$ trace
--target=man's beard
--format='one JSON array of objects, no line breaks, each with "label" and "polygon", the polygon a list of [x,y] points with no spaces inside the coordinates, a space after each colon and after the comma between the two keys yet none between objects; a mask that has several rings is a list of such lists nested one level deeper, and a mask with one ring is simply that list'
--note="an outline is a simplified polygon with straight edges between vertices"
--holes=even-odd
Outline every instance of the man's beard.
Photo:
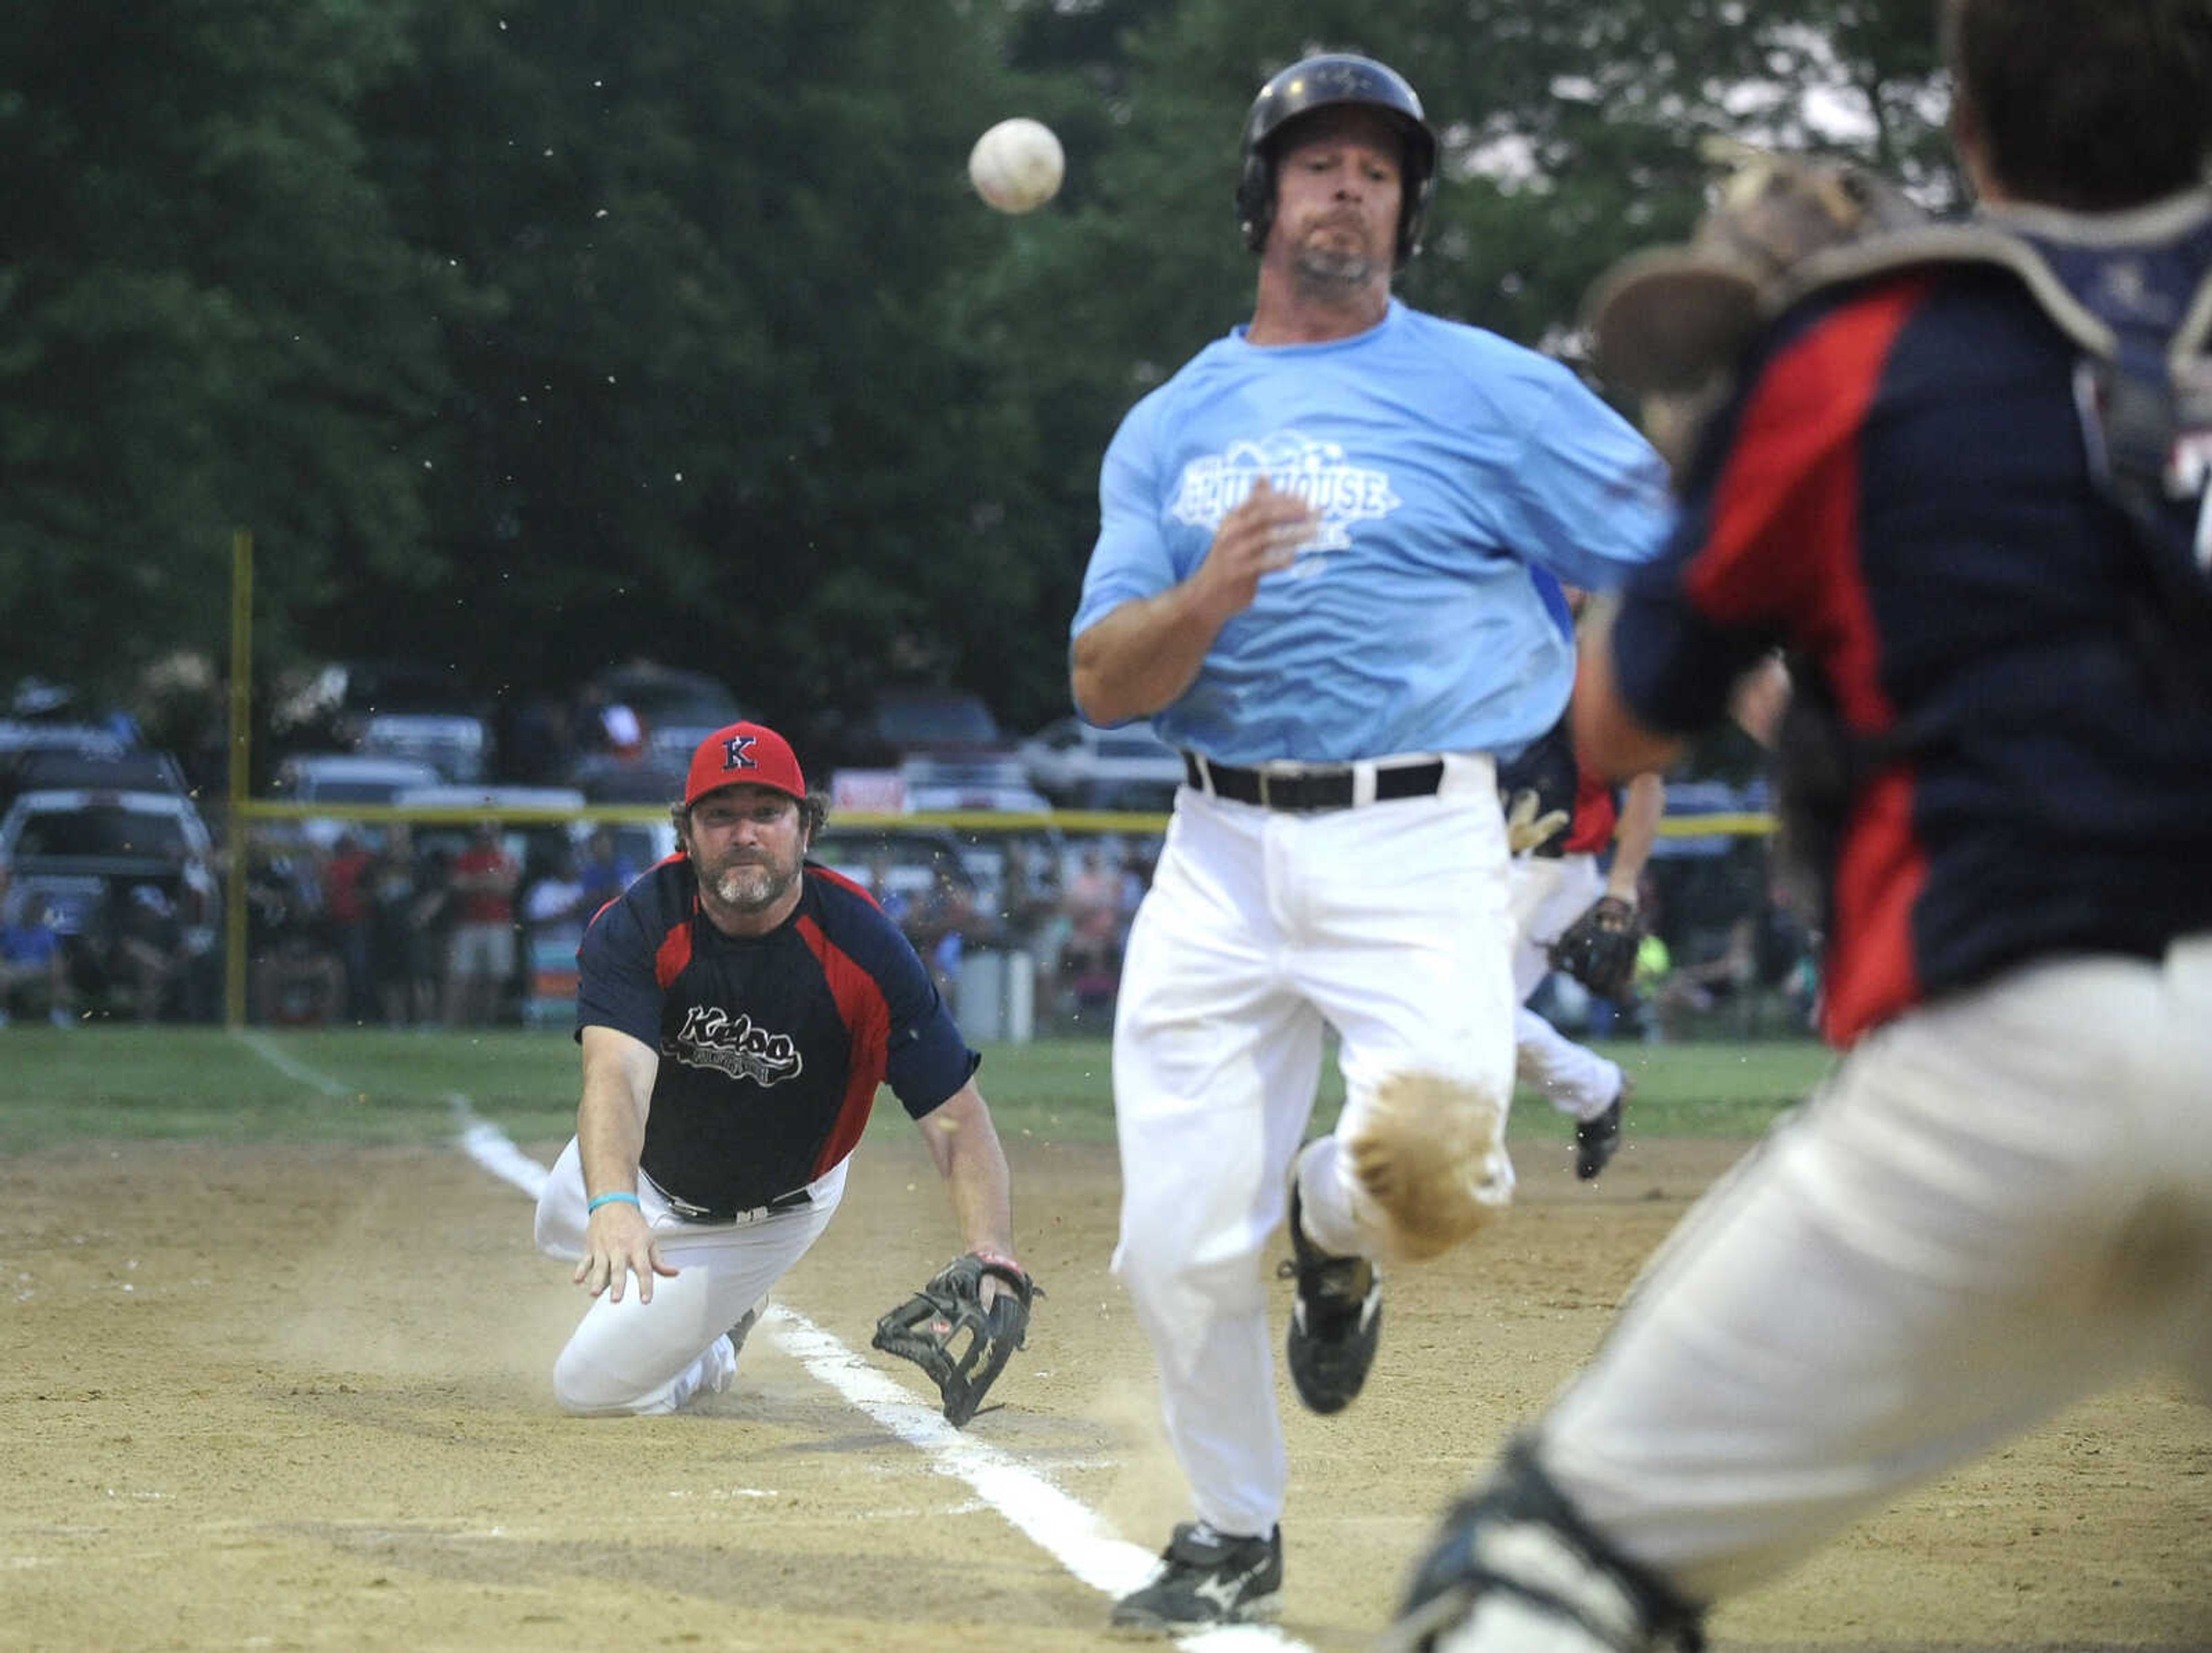
[{"label": "man's beard", "polygon": [[1301,285],[1317,295],[1344,295],[1368,285],[1376,272],[1376,259],[1364,246],[1347,246],[1310,237],[1299,246],[1294,266]]},{"label": "man's beard", "polygon": [[767,860],[742,860],[726,864],[714,872],[708,884],[718,901],[731,909],[748,914],[767,910],[788,893],[798,875],[797,867],[784,867]]}]

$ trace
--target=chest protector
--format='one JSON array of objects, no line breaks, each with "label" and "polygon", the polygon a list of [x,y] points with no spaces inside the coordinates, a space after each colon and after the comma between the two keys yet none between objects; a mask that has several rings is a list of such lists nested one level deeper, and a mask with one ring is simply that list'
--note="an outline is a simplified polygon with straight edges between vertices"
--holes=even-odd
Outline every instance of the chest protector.
[{"label": "chest protector", "polygon": [[[2078,353],[2074,390],[2093,472],[2100,489],[2125,515],[2159,590],[2199,642],[2212,639],[2212,193],[2193,192],[2130,213],[2088,218],[2039,208],[1961,226],[1932,226],[1878,237],[1814,256],[1797,266],[1778,295],[1781,306],[1887,273],[1946,264],[1990,265],[2011,272]],[[2212,659],[2201,655],[2190,663],[2200,691],[2212,691]]]}]

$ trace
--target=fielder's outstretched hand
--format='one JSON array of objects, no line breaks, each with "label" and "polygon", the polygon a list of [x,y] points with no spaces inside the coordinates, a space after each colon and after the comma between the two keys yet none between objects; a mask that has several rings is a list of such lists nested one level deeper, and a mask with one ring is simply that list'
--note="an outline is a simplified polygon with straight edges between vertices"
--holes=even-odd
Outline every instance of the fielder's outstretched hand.
[{"label": "fielder's outstretched hand", "polygon": [[605,1205],[588,1215],[585,1255],[573,1278],[595,1298],[605,1291],[615,1303],[623,1299],[625,1276],[635,1276],[640,1303],[652,1302],[654,1276],[676,1276],[679,1268],[662,1259],[651,1229],[636,1206],[624,1200]]}]

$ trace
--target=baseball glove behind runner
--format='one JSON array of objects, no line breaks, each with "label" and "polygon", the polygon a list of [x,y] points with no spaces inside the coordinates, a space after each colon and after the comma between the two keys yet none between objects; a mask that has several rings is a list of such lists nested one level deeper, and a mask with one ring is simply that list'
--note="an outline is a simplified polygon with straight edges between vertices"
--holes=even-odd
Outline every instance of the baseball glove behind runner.
[{"label": "baseball glove behind runner", "polygon": [[[1032,1298],[1043,1294],[1024,1271],[1009,1259],[969,1253],[955,1259],[913,1296],[878,1319],[872,1347],[916,1363],[940,1390],[945,1418],[957,1428],[970,1420],[1013,1352],[1024,1346]],[[981,1299],[985,1279],[994,1278],[1003,1285],[987,1309]]]},{"label": "baseball glove behind runner", "polygon": [[1634,904],[1617,896],[1607,895],[1595,902],[1549,945],[1550,962],[1598,995],[1618,1001],[1632,997],[1637,960],[1645,933],[1644,917]]}]

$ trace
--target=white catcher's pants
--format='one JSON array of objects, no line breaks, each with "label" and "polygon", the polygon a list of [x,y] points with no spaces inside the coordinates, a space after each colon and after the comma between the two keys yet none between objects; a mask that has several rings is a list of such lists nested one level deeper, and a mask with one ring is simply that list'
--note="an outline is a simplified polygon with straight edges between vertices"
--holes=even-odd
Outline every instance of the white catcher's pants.
[{"label": "white catcher's pants", "polygon": [[[1450,755],[1439,794],[1310,814],[1277,812],[1181,791],[1155,877],[1134,920],[1125,957],[1114,1040],[1113,1079],[1124,1193],[1115,1266],[1158,1359],[1167,1431],[1201,1517],[1227,1534],[1266,1534],[1280,1517],[1287,1480],[1261,1257],[1286,1208],[1288,1176],[1315,1103],[1325,1024],[1336,1029],[1347,1098],[1340,1133],[1393,1073],[1425,1073],[1482,1089],[1498,1098],[1498,1133],[1488,1164],[1499,1199],[1512,1185],[1502,1136],[1514,1065],[1504,834],[1487,757]],[[1306,1228],[1331,1251],[1374,1254],[1382,1237],[1330,1137],[1320,1139],[1300,1158]]]},{"label": "white catcher's pants", "polygon": [[[661,1255],[680,1272],[655,1278],[651,1304],[640,1302],[635,1278],[627,1279],[619,1304],[605,1293],[594,1299],[556,1361],[553,1376],[556,1400],[564,1411],[582,1415],[650,1414],[673,1412],[701,1391],[725,1388],[734,1372],[730,1350],[721,1339],[749,1309],[760,1303],[825,1230],[842,1198],[849,1158],[810,1184],[811,1206],[728,1224],[699,1225],[678,1218],[647,1177],[639,1178],[640,1206],[659,1241]],[[586,1226],[586,1194],[577,1142],[571,1139],[542,1189],[536,1218],[536,1243],[548,1255],[572,1263],[582,1259]]]},{"label": "white catcher's pants", "polygon": [[1692,1596],[1711,1599],[1765,1580],[1902,1491],[2015,1435],[2086,1395],[2171,1362],[2212,1390],[2212,934],[2178,945],[2160,963],[2094,957],[2039,964],[1906,1017],[1862,1040],[1821,1092],[1705,1196],[1656,1256],[1593,1367],[1567,1389],[1540,1428],[1541,1462],[1597,1528],[1629,1555],[1663,1570]]}]

